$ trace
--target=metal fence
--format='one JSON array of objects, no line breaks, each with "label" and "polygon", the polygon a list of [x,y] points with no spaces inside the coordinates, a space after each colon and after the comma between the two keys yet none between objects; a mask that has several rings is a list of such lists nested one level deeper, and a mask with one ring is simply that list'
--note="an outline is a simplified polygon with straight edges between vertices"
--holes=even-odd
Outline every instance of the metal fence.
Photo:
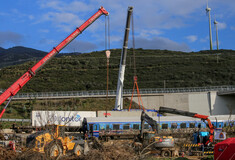
[{"label": "metal fence", "polygon": [[[28,93],[19,93],[13,97],[15,98],[13,99],[24,99],[43,98],[63,98],[70,97],[89,97],[94,96],[92,97],[106,96],[107,93],[106,90],[97,90],[95,91],[76,91],[56,92],[48,92]],[[199,87],[179,88],[156,88],[140,89],[140,94],[145,95],[151,94],[168,93],[175,93],[194,92],[199,92],[216,91],[220,92],[231,91],[235,91],[235,86],[214,86],[212,87]],[[132,89],[125,89],[123,93],[124,97],[125,95],[127,96],[132,94]],[[107,92],[109,96],[115,96],[116,94],[116,90],[111,90]],[[136,90],[135,93],[136,95]]]}]

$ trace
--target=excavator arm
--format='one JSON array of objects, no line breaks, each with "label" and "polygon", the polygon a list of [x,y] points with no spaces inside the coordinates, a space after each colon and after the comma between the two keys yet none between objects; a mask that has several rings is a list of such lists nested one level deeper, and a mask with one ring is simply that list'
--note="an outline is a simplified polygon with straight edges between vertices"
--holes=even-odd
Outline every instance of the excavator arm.
[{"label": "excavator arm", "polygon": [[166,107],[161,107],[159,108],[159,112],[160,114],[164,113],[168,113],[180,115],[185,116],[196,118],[198,118],[204,121],[206,120],[208,124],[207,124],[210,130],[209,140],[206,142],[206,146],[209,142],[213,142],[214,127],[211,122],[209,118],[208,117],[210,116],[202,115],[196,113],[185,111],[175,109]]},{"label": "excavator arm", "polygon": [[153,131],[157,132],[157,122],[149,116],[143,111],[142,110],[141,117],[141,131],[140,132],[141,138],[143,138],[144,124],[146,122],[152,127]]},{"label": "excavator arm", "polygon": [[[12,97],[31,79],[32,79],[33,76],[35,76],[36,72],[40,70],[43,66],[57,54],[72,41],[80,34],[89,26],[102,15],[104,14],[106,15],[110,14],[102,7],[100,7],[100,9],[92,16],[72,33],[57,46],[53,48],[50,52],[35,65],[24,74],[14,83],[6,90],[0,95],[0,105],[4,102],[10,97]],[[0,115],[0,120],[6,109],[8,104],[7,104],[2,111]]]}]

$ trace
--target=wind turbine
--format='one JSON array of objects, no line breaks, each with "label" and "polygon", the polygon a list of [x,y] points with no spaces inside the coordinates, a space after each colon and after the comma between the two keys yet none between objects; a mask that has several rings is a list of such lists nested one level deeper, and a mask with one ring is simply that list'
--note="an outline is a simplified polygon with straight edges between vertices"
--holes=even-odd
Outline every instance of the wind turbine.
[{"label": "wind turbine", "polygon": [[217,50],[219,50],[219,46],[218,33],[218,28],[217,25],[218,23],[215,18],[214,23],[214,24],[216,28],[216,38]]},{"label": "wind turbine", "polygon": [[209,22],[209,31],[210,45],[210,50],[213,50],[212,42],[212,38],[211,25],[211,18],[210,14],[211,8],[208,7],[208,0],[207,0],[207,4],[206,13],[208,14]]}]

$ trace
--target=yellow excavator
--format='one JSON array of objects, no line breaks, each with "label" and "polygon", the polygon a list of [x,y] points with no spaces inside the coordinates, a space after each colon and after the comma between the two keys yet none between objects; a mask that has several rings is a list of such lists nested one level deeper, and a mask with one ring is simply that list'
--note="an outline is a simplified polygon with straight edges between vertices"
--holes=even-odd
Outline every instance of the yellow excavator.
[{"label": "yellow excavator", "polygon": [[63,125],[49,125],[45,127],[48,128],[44,131],[39,131],[35,133],[28,136],[26,140],[26,145],[28,148],[32,148],[33,150],[41,153],[45,153],[47,157],[57,157],[63,155],[70,154],[74,154],[78,156],[87,153],[89,150],[89,148],[86,140],[83,140],[82,137],[79,139],[74,140],[74,137],[69,138],[71,137],[65,135],[65,126]]}]

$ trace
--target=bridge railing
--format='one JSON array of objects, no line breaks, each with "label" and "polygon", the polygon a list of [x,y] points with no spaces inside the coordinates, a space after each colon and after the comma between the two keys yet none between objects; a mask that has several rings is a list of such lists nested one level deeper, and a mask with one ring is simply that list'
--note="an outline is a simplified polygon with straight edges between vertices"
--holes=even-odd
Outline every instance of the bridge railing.
[{"label": "bridge railing", "polygon": [[10,119],[2,118],[1,120],[0,118],[0,122],[31,122],[31,119]]},{"label": "bridge railing", "polygon": [[[46,92],[26,93],[19,93],[13,97],[19,99],[30,98],[49,98],[55,97],[53,98],[62,97],[80,97],[99,96],[103,96],[107,95],[106,90],[94,90],[92,91],[75,91],[55,92]],[[199,87],[179,88],[154,88],[140,89],[140,94],[144,95],[145,94],[149,94],[168,93],[176,93],[193,92],[197,92],[216,91],[220,91],[218,92],[225,91],[235,91],[235,86],[214,86],[212,87]],[[131,95],[132,93],[132,89],[124,89],[123,95]],[[116,94],[116,90],[111,90],[107,92],[109,96],[115,96]],[[135,93],[136,95],[136,90]]]}]

